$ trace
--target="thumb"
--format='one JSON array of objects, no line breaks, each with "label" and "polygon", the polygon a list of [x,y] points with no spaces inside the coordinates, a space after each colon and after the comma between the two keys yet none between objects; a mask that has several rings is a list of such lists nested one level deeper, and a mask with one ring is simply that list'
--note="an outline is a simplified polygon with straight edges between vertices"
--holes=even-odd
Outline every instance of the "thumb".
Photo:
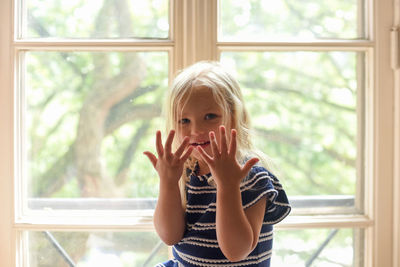
[{"label": "thumb", "polygon": [[242,175],[245,176],[249,173],[250,169],[260,160],[257,158],[250,158],[252,159],[248,160],[242,168]]},{"label": "thumb", "polygon": [[156,168],[157,161],[157,157],[152,153],[148,151],[146,151],[142,153],[147,156],[151,162],[154,168]]}]

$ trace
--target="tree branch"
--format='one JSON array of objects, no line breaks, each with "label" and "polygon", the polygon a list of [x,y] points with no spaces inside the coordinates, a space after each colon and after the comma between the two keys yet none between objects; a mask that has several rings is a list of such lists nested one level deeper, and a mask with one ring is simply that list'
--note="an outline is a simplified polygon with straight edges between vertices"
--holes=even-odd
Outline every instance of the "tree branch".
[{"label": "tree branch", "polygon": [[[257,134],[266,138],[269,140],[280,143],[296,147],[304,151],[310,150],[308,151],[313,152],[306,147],[302,146],[302,141],[301,137],[296,137],[290,136],[284,133],[279,131],[275,131],[267,130],[260,128],[255,128]],[[336,151],[327,147],[321,146],[323,150],[319,153],[324,153],[337,161],[342,162],[346,165],[350,167],[355,167],[356,161],[353,159],[340,154]]]},{"label": "tree branch", "polygon": [[130,165],[132,161],[132,159],[137,149],[139,143],[142,137],[146,133],[150,126],[150,122],[148,121],[144,121],[142,125],[138,128],[125,152],[117,172],[115,182],[117,186],[123,185],[126,181],[128,177],[128,173],[130,169]]}]

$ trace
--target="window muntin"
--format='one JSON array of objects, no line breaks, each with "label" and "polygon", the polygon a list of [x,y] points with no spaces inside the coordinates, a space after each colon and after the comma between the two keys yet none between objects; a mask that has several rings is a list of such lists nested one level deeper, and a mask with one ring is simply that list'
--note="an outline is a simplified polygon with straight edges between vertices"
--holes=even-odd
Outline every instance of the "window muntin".
[{"label": "window muntin", "polygon": [[254,42],[263,41],[290,40],[295,42],[316,39],[357,39],[365,37],[364,22],[364,5],[363,1],[353,0],[335,0],[328,3],[316,0],[298,1],[279,0],[275,1],[252,1],[230,0],[221,0],[219,10],[219,41],[226,41]]},{"label": "window muntin", "polygon": [[[275,162],[289,198],[301,200],[308,199],[308,206],[303,206],[293,212],[303,212],[308,211],[314,213],[337,213],[360,212],[355,209],[354,199],[362,197],[357,194],[357,187],[364,177],[357,177],[358,160],[362,160],[364,156],[359,154],[358,145],[362,145],[357,139],[363,131],[359,126],[362,118],[359,114],[364,105],[358,96],[363,91],[361,79],[364,75],[364,53],[347,51],[320,51],[261,52],[249,51],[233,52],[225,51],[221,54],[221,61],[236,73],[243,90],[244,96],[256,135],[254,142],[257,148],[268,154]],[[320,204],[325,202],[326,208]]]},{"label": "window muntin", "polygon": [[168,52],[68,52],[30,51],[21,53],[21,65],[26,66],[20,77],[25,77],[23,92],[25,96],[25,129],[27,144],[25,157],[27,161],[27,176],[22,178],[27,186],[27,198],[156,198],[158,183],[158,179],[151,166],[141,152],[153,146],[153,133],[161,127],[160,108],[164,93],[168,85]]},{"label": "window muntin", "polygon": [[169,0],[150,0],[146,1],[138,0],[127,1],[89,0],[84,1],[76,0],[72,1],[44,0],[28,0],[22,2],[26,4],[25,11],[21,20],[23,21],[19,38],[73,38],[100,39],[125,38],[165,39],[169,38]]}]

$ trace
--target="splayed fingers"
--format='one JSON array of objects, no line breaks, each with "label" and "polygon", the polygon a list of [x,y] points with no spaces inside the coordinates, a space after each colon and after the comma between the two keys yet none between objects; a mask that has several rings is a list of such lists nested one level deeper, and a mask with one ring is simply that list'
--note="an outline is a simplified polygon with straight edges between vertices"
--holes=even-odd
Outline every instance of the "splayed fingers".
[{"label": "splayed fingers", "polygon": [[189,138],[185,137],[182,142],[174,153],[171,152],[175,131],[171,129],[163,147],[161,136],[161,132],[157,130],[156,137],[156,144],[157,156],[150,152],[146,150],[144,153],[149,159],[156,170],[159,174],[160,178],[165,177],[170,180],[177,181],[182,173],[183,169],[183,165],[190,155],[193,150],[193,147],[188,147],[189,143]]},{"label": "splayed fingers", "polygon": [[237,147],[237,141],[236,139],[237,133],[235,129],[231,129],[231,134],[229,142],[227,136],[225,127],[221,126],[219,129],[219,143],[217,143],[216,137],[214,132],[210,132],[209,134],[211,146],[211,156],[201,147],[197,147],[199,153],[203,160],[206,162],[218,184],[219,182],[223,182],[222,183],[235,181],[238,182],[246,176],[250,170],[259,160],[256,158],[252,158],[246,162],[241,166],[236,157]]}]

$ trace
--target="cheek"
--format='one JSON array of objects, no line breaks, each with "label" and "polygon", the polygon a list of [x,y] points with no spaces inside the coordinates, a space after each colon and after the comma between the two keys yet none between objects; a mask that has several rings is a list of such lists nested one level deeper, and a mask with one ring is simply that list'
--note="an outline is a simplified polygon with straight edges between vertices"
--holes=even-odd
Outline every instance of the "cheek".
[{"label": "cheek", "polygon": [[184,137],[188,136],[188,135],[187,131],[183,130],[184,129],[179,129],[176,134],[177,139],[179,142],[180,144],[183,141]]}]

